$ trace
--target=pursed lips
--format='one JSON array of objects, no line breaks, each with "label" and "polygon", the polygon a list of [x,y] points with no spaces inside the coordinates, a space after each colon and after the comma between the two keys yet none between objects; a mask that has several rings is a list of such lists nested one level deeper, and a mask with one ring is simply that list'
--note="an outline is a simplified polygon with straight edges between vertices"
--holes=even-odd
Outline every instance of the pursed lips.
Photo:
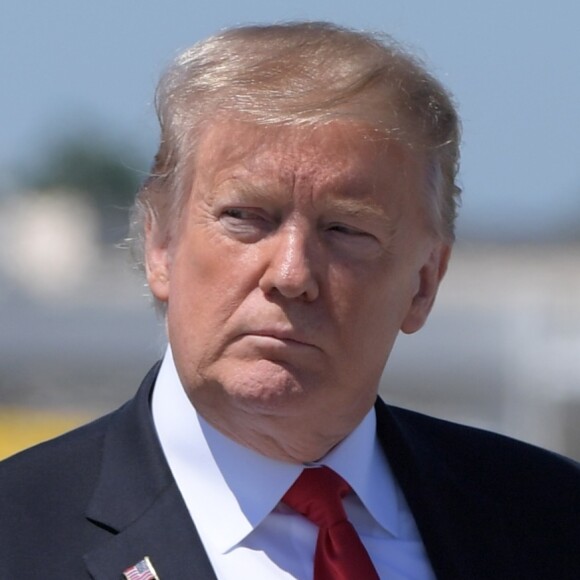
[{"label": "pursed lips", "polygon": [[319,347],[308,340],[294,330],[275,328],[263,328],[261,329],[256,329],[248,330],[242,333],[241,336],[252,336],[270,338],[287,343],[294,343],[296,344],[320,349]]}]

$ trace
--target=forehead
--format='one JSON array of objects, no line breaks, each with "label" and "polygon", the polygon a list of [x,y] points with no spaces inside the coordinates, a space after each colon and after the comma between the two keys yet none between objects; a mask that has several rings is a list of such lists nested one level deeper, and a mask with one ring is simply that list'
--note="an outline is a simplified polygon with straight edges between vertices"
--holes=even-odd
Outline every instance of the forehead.
[{"label": "forehead", "polygon": [[236,121],[212,123],[204,132],[198,144],[194,173],[194,190],[200,187],[206,195],[233,182],[239,187],[266,195],[274,193],[277,187],[291,187],[294,191],[329,192],[356,197],[365,197],[386,194],[395,195],[410,194],[423,187],[425,162],[423,158],[408,145],[368,125],[351,121],[337,121],[315,126],[264,126]]}]

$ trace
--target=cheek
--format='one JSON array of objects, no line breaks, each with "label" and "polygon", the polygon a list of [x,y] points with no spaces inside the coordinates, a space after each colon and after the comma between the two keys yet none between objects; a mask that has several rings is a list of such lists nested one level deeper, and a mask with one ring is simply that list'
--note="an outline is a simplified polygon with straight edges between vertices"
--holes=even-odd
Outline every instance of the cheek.
[{"label": "cheek", "polygon": [[189,245],[191,267],[196,269],[196,275],[201,276],[205,280],[212,280],[215,284],[226,285],[225,290],[231,282],[237,280],[241,282],[256,270],[256,265],[260,260],[260,250],[257,244],[242,243],[230,237],[219,223],[214,221],[210,224],[200,224],[196,226]]},{"label": "cheek", "polygon": [[[194,232],[181,240],[172,260],[171,274],[172,294],[197,294],[201,289],[217,285],[224,285],[224,281],[233,268],[223,266],[232,260],[231,253],[225,252],[206,233],[205,228],[196,225]],[[209,298],[216,292],[208,292]]]},{"label": "cheek", "polygon": [[352,342],[354,347],[364,344],[366,348],[381,348],[381,344],[391,343],[398,331],[411,305],[413,293],[413,278],[409,272],[398,271],[394,268],[384,269],[382,275],[377,275],[377,268],[369,275],[360,274],[339,277],[333,282],[335,298],[334,306],[340,329],[345,333],[345,337]]},{"label": "cheek", "polygon": [[168,313],[169,319],[178,327],[177,332],[191,334],[195,341],[195,335],[213,334],[217,335],[255,286],[252,263],[243,248],[233,246],[225,239],[210,235],[205,228],[199,227],[197,232],[182,243],[175,255],[172,265],[171,286]]}]

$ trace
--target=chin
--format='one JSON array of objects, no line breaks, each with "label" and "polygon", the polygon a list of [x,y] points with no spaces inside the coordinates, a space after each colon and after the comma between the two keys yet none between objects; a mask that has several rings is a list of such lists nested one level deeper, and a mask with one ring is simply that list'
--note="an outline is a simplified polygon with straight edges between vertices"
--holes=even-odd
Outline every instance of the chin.
[{"label": "chin", "polygon": [[313,382],[304,380],[284,364],[265,360],[252,363],[247,363],[220,381],[227,396],[241,406],[249,410],[267,410],[272,412],[285,409],[306,403],[311,390],[309,386]]}]

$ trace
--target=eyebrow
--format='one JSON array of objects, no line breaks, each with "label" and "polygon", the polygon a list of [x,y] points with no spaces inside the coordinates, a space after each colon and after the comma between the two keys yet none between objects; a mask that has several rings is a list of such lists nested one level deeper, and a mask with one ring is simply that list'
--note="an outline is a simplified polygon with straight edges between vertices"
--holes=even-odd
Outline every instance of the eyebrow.
[{"label": "eyebrow", "polygon": [[[343,197],[324,200],[322,203],[327,210],[346,216],[385,222],[390,226],[393,222],[395,217],[386,213],[384,209],[377,204],[367,199],[363,200],[354,198]],[[275,202],[275,198],[272,195],[272,191],[266,184],[260,183],[255,183],[236,176],[228,179],[221,184],[214,193],[219,195],[220,190],[230,193],[238,193],[251,196],[253,201],[266,204]],[[339,189],[345,189],[343,185]],[[357,184],[352,184],[354,188]]]},{"label": "eyebrow", "polygon": [[392,217],[386,214],[386,211],[376,204],[356,199],[341,198],[343,199],[332,199],[327,205],[330,210],[334,210],[342,214],[358,218],[379,220],[391,222],[392,221]]},{"label": "eyebrow", "polygon": [[235,176],[220,183],[213,191],[213,196],[224,194],[237,194],[248,195],[255,199],[258,202],[272,202],[272,193],[271,189],[261,184],[257,184]]}]

